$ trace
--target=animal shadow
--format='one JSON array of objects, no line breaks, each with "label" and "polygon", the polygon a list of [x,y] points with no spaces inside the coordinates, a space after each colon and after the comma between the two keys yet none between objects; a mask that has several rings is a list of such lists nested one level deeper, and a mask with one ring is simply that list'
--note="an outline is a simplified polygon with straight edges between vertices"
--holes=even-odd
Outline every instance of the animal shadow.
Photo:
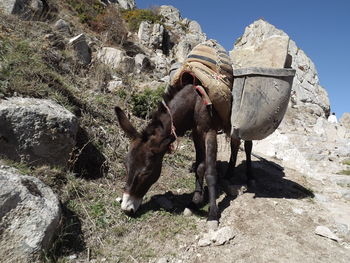
[{"label": "animal shadow", "polygon": [[[278,164],[272,161],[268,161],[264,159],[259,161],[252,161],[252,172],[255,179],[256,183],[254,187],[249,187],[248,192],[255,194],[254,198],[279,198],[294,199],[313,198],[314,196],[312,191],[299,184],[295,182],[285,178],[284,168]],[[233,177],[231,180],[231,184],[245,184],[246,180],[246,174],[245,176],[246,166],[246,162],[244,161],[235,168]],[[221,176],[227,168],[228,164],[227,162],[218,162],[218,169]]]}]

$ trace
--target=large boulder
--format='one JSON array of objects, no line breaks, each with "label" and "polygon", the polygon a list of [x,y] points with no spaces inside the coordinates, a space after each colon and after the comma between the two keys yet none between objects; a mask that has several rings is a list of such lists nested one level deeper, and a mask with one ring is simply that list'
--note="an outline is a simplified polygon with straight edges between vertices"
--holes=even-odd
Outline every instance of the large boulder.
[{"label": "large boulder", "polygon": [[98,60],[114,69],[120,70],[124,73],[128,73],[133,72],[135,64],[135,62],[134,58],[127,56],[126,52],[123,50],[115,48],[109,47],[104,47],[98,51],[97,54],[97,58]]},{"label": "large boulder", "polygon": [[26,161],[34,165],[47,164],[65,166],[76,143],[76,136],[78,128],[78,120],[73,114],[53,101],[40,99],[12,97],[6,100],[0,100],[0,154],[8,158],[19,161]]},{"label": "large boulder", "polygon": [[60,222],[61,212],[59,200],[50,188],[44,184],[38,179],[31,176],[20,175],[18,171],[12,168],[0,164],[0,258],[6,262],[34,262],[39,261],[39,257],[41,253],[49,248]]}]

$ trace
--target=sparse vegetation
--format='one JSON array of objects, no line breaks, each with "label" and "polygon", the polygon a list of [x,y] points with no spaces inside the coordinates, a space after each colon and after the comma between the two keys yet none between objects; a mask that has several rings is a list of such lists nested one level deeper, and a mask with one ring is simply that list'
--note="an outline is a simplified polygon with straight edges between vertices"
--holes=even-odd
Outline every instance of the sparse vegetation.
[{"label": "sparse vegetation", "polygon": [[147,21],[151,23],[161,23],[162,21],[162,16],[157,14],[158,13],[154,10],[148,9],[137,9],[133,10],[123,10],[122,12],[122,16],[126,21],[128,24],[130,30],[135,32],[136,31],[137,31],[142,21]]},{"label": "sparse vegetation", "polygon": [[149,118],[151,113],[153,112],[160,101],[164,92],[165,88],[164,86],[161,86],[154,90],[147,88],[144,91],[140,92],[134,92],[131,96],[132,113],[136,116],[145,119],[145,118]]}]

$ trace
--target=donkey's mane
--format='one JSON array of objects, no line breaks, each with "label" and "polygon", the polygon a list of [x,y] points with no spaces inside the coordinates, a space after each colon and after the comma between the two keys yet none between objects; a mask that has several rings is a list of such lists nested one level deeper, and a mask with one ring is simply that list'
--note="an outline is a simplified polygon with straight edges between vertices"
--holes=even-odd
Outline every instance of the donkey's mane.
[{"label": "donkey's mane", "polygon": [[144,141],[146,141],[149,137],[149,136],[153,134],[154,130],[158,127],[162,126],[162,122],[160,120],[160,115],[166,111],[166,110],[163,103],[168,104],[176,95],[183,87],[181,86],[171,86],[169,85],[166,90],[162,97],[163,100],[159,102],[157,110],[155,110],[152,114],[151,120],[148,125],[144,128],[141,134]]}]

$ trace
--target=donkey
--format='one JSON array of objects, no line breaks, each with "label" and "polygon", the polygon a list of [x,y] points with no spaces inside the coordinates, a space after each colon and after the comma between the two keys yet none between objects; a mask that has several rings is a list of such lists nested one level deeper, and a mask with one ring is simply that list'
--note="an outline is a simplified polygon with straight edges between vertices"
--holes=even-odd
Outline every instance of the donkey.
[{"label": "donkey", "polygon": [[121,127],[131,141],[128,154],[125,159],[127,175],[127,180],[124,190],[121,207],[123,211],[128,214],[132,214],[136,212],[140,205],[143,197],[152,185],[157,181],[160,176],[163,157],[167,152],[172,142],[176,140],[177,136],[183,136],[186,131],[191,130],[196,152],[195,178],[196,177],[195,189],[192,201],[196,206],[200,205],[204,199],[203,182],[205,177],[208,188],[209,198],[209,204],[208,221],[218,221],[219,215],[218,207],[216,203],[217,187],[218,176],[216,168],[217,152],[217,132],[223,128],[219,117],[214,109],[211,113],[203,103],[202,99],[195,90],[195,84],[188,84],[181,88],[169,88],[163,98],[163,102],[159,104],[158,109],[153,115],[151,120],[147,126],[141,133],[136,130],[130,122],[123,111],[119,107],[115,107],[115,112]]},{"label": "donkey", "polygon": [[[149,189],[160,177],[163,157],[169,150],[171,145],[177,138],[177,136],[183,136],[187,130],[191,130],[196,153],[196,159],[193,167],[194,169],[196,181],[194,194],[192,200],[193,205],[197,207],[204,201],[204,190],[203,185],[205,177],[208,188],[209,196],[209,206],[208,221],[218,221],[219,215],[218,207],[216,203],[218,176],[216,168],[217,152],[217,132],[222,129],[222,121],[214,109],[210,110],[203,102],[202,97],[199,96],[196,90],[197,84],[194,79],[192,84],[188,84],[183,87],[170,87],[164,95],[162,103],[159,104],[158,109],[153,115],[151,120],[147,126],[141,133],[136,130],[130,122],[121,108],[115,106],[115,112],[117,116],[119,124],[131,141],[128,154],[125,159],[125,163],[127,174],[127,179],[123,195],[121,209],[128,214],[134,214],[142,203],[143,197]],[[231,154],[228,169],[223,179],[229,182],[232,177],[241,140],[231,137]],[[251,170],[251,159],[252,141],[245,141],[244,145],[246,154],[247,164],[246,174],[247,178],[248,186],[254,186],[254,180]]]}]

